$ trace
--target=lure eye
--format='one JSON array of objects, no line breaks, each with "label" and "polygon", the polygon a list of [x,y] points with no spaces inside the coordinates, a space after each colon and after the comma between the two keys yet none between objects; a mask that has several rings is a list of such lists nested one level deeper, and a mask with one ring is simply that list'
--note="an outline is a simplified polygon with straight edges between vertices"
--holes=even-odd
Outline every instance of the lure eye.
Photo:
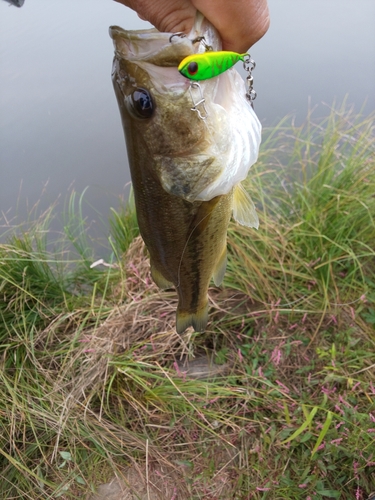
[{"label": "lure eye", "polygon": [[146,89],[142,88],[138,88],[127,98],[128,108],[129,110],[134,117],[144,119],[151,118],[154,112],[155,106],[152,98],[150,93]]},{"label": "lure eye", "polygon": [[188,64],[187,70],[190,75],[195,75],[198,71],[198,64],[194,61]]}]

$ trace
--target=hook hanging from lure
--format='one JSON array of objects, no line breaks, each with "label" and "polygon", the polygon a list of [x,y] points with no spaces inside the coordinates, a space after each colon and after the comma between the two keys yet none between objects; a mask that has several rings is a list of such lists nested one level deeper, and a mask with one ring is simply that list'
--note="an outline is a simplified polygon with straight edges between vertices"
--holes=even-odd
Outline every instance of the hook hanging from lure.
[{"label": "hook hanging from lure", "polygon": [[236,64],[239,60],[245,62],[245,58],[250,55],[246,53],[242,54],[229,51],[209,51],[204,53],[189,55],[182,60],[178,67],[178,71],[185,77],[191,80],[195,80],[197,81],[209,79],[217,76],[226,71]]}]

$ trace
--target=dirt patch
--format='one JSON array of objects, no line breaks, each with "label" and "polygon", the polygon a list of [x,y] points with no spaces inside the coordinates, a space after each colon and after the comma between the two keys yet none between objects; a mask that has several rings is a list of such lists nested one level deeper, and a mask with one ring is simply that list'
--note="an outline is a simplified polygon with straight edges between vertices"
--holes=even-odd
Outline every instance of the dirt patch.
[{"label": "dirt patch", "polygon": [[164,475],[162,470],[157,472],[151,471],[148,479],[139,471],[134,466],[129,468],[125,475],[127,479],[123,480],[115,478],[108,483],[100,485],[96,493],[88,497],[87,500],[173,500],[188,500],[189,497],[178,494],[174,485],[175,481]]}]

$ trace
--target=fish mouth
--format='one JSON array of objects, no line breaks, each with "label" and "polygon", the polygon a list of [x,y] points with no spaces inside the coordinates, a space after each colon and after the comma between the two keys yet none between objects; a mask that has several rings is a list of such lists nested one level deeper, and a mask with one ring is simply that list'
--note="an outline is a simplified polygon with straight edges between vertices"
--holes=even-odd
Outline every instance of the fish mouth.
[{"label": "fish mouth", "polygon": [[131,61],[138,61],[149,62],[158,66],[177,66],[186,56],[196,53],[205,52],[205,47],[200,43],[196,43],[197,36],[204,34],[206,43],[212,46],[214,50],[220,50],[221,46],[220,39],[216,31],[199,12],[193,27],[190,33],[183,36],[179,36],[175,33],[168,33],[160,32],[155,28],[139,30],[126,30],[118,26],[110,26],[109,30],[109,34],[114,43],[116,55]]},{"label": "fish mouth", "polygon": [[134,30],[125,30],[118,26],[110,26],[109,33],[114,43],[116,55],[129,61],[143,62],[147,62],[157,66],[169,67],[178,65],[186,56],[195,52],[195,48],[193,43],[187,36],[183,37],[175,36],[171,42],[172,33],[162,33],[155,29]]},{"label": "fish mouth", "polygon": [[164,46],[169,40],[171,34],[160,32],[155,28],[139,30],[126,30],[118,26],[114,25],[109,27],[109,34],[111,38],[115,41],[122,40],[127,40],[132,43],[136,43],[140,45],[144,51],[147,44],[153,44],[162,43]]}]

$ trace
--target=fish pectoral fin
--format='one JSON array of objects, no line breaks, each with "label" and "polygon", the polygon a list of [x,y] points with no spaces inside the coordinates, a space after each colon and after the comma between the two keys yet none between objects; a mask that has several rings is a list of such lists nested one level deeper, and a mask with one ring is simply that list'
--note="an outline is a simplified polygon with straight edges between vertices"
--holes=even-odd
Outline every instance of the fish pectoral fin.
[{"label": "fish pectoral fin", "polygon": [[165,289],[172,288],[174,287],[173,283],[167,280],[155,267],[151,261],[151,275],[153,280],[160,289]]},{"label": "fish pectoral fin", "polygon": [[255,206],[249,195],[241,184],[237,184],[234,191],[233,202],[233,216],[236,221],[243,226],[250,227],[258,229],[259,225],[259,221],[258,216],[256,212]]},{"label": "fish pectoral fin", "polygon": [[214,270],[213,277],[213,279],[215,286],[220,286],[223,280],[226,271],[227,263],[227,251],[226,246],[223,251]]},{"label": "fish pectoral fin", "polygon": [[162,186],[167,193],[177,196],[187,201],[192,202],[196,200],[199,193],[210,186],[213,181],[220,173],[218,163],[212,155],[202,154],[193,154],[195,155],[177,156],[153,155],[153,166]]},{"label": "fish pectoral fin", "polygon": [[178,308],[176,314],[176,330],[178,334],[182,334],[189,326],[193,327],[195,332],[202,332],[205,330],[208,320],[208,300],[203,307],[193,313],[188,311],[184,311]]}]

